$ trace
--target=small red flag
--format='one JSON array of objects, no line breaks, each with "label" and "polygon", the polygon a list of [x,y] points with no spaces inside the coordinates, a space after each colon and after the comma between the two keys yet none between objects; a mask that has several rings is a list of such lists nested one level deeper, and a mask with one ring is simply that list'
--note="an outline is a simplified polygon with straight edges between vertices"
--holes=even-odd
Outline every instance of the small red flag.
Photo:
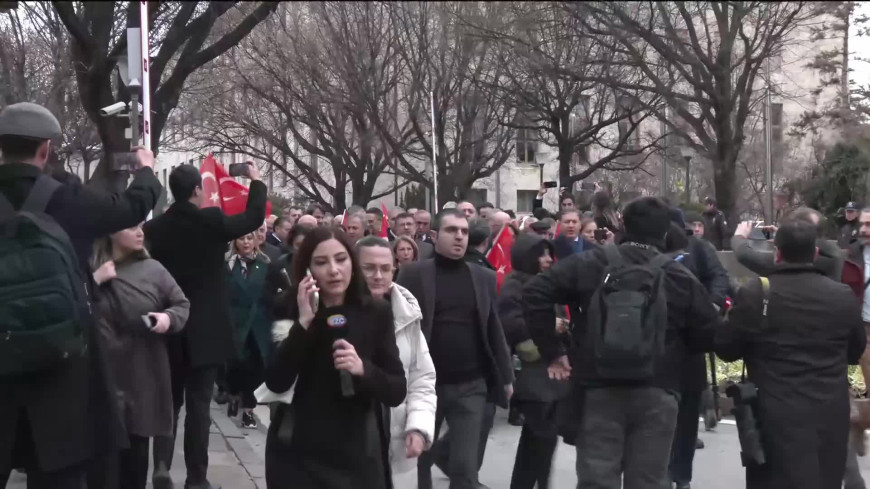
[{"label": "small red flag", "polygon": [[346,229],[347,219],[348,218],[347,214],[347,210],[344,210],[343,213],[341,223],[342,228]]},{"label": "small red flag", "polygon": [[556,225],[555,233],[555,237],[557,237],[560,235],[561,231],[561,221],[558,221]]},{"label": "small red flag", "polygon": [[[203,161],[200,168],[204,198],[201,207],[220,207],[225,214],[234,215],[243,213],[246,209],[249,189],[230,176],[221,164],[210,154]],[[266,208],[266,215],[271,214],[271,203],[267,201]]]},{"label": "small red flag", "polygon": [[388,213],[387,209],[383,203],[381,203],[382,214],[383,212],[381,231],[380,229],[379,237],[386,239],[388,238],[389,222]]},{"label": "small red flag", "polygon": [[499,291],[505,277],[512,271],[511,254],[511,249],[514,242],[514,236],[509,226],[503,226],[493,242],[493,246],[489,251],[486,256],[491,265],[496,268],[497,278],[497,288]]}]

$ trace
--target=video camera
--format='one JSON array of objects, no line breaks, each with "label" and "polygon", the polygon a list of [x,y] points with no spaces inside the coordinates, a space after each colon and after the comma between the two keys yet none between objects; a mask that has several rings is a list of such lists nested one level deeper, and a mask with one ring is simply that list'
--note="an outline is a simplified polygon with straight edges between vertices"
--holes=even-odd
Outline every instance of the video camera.
[{"label": "video camera", "polygon": [[741,459],[743,467],[764,465],[766,461],[758,420],[754,412],[755,407],[758,397],[758,390],[755,384],[750,382],[728,384],[725,391],[726,395],[734,401],[734,407],[731,412],[735,417],[741,449]]}]

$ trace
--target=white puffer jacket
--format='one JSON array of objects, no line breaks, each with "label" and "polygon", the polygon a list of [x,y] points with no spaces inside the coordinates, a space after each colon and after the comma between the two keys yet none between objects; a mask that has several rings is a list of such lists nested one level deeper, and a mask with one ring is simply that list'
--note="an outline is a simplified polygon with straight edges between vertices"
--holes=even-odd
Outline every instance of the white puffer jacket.
[{"label": "white puffer jacket", "polygon": [[437,402],[435,385],[436,381],[436,374],[427,343],[421,329],[422,314],[418,301],[409,291],[394,283],[391,289],[391,304],[394,317],[396,341],[407,381],[407,397],[401,405],[391,409],[391,424],[390,461],[393,473],[407,472],[416,466],[416,460],[406,458],[405,442],[406,434],[415,430],[423,433],[425,438],[431,442],[434,435]]}]

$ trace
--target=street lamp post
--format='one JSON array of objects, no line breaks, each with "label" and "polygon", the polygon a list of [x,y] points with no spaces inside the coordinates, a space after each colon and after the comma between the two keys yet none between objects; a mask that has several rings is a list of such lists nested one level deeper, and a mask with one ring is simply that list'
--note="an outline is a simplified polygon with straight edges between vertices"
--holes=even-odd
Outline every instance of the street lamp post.
[{"label": "street lamp post", "polygon": [[681,146],[681,155],[685,162],[685,170],[686,168],[685,177],[685,202],[687,205],[691,203],[691,183],[690,176],[691,161],[694,154],[693,150],[686,146]]}]

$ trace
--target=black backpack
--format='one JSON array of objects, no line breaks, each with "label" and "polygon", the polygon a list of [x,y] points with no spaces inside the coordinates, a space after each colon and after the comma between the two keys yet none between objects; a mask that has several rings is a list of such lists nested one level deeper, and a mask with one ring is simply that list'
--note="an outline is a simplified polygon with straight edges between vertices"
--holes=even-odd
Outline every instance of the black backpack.
[{"label": "black backpack", "polygon": [[627,263],[616,245],[606,245],[604,249],[607,261],[601,283],[591,299],[587,315],[586,342],[594,356],[594,362],[598,376],[603,379],[630,381],[642,381],[651,379],[655,372],[655,361],[664,354],[665,338],[667,326],[667,305],[664,285],[665,279],[665,267],[674,260],[670,255],[660,254],[643,264]]},{"label": "black backpack", "polygon": [[53,219],[44,212],[51,197],[62,184],[47,176],[39,176],[20,210],[16,211],[7,198],[0,193],[0,376],[23,374],[58,367],[64,359],[82,355],[86,348],[83,330],[88,311],[86,284],[68,235]]}]

